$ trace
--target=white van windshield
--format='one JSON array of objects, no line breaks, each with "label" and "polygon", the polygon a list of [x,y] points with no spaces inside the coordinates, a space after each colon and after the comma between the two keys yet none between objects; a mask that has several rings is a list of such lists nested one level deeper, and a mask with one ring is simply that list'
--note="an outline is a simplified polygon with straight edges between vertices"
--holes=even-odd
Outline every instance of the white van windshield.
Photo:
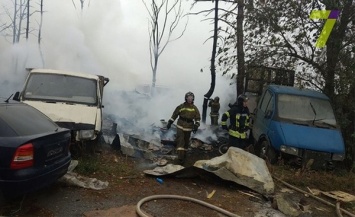
[{"label": "white van windshield", "polygon": [[329,101],[324,99],[314,98],[303,96],[283,94],[279,94],[277,104],[278,114],[279,118],[298,121],[311,121],[315,123],[323,123],[335,126],[336,122],[332,107]]},{"label": "white van windshield", "polygon": [[62,102],[77,103],[84,104],[93,105],[97,104],[97,84],[96,80],[92,79],[85,78],[67,75],[54,74],[32,73],[28,81],[23,94],[23,99],[44,101],[53,102]]}]

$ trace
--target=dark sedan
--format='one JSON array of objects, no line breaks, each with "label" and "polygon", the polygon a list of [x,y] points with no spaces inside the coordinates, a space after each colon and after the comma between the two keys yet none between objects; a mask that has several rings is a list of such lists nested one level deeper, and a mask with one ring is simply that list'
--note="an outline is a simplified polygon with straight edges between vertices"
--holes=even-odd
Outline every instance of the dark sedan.
[{"label": "dark sedan", "polygon": [[11,196],[16,196],[37,190],[53,183],[65,174],[71,161],[71,155],[69,149],[71,138],[70,129],[61,128],[41,112],[32,107],[22,103],[12,101],[8,102],[0,102],[0,194]]}]

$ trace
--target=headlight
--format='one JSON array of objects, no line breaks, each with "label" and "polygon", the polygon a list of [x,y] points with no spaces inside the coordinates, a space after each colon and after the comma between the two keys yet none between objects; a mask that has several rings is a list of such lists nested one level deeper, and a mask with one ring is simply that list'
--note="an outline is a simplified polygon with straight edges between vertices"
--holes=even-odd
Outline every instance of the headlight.
[{"label": "headlight", "polygon": [[281,145],[280,147],[280,151],[281,151],[288,154],[294,155],[298,155],[298,148],[286,146],[285,145]]},{"label": "headlight", "polygon": [[333,154],[332,156],[332,160],[337,161],[343,161],[345,156],[343,155],[345,154]]},{"label": "headlight", "polygon": [[82,139],[93,139],[94,137],[94,130],[80,130],[79,133],[79,137],[80,141]]}]

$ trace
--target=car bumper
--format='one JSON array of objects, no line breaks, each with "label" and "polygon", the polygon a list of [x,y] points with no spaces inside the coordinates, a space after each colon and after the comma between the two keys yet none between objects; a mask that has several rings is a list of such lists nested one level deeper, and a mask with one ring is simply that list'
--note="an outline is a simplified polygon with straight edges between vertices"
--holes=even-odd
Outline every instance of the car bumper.
[{"label": "car bumper", "polygon": [[45,173],[35,175],[29,178],[27,173],[25,179],[18,175],[16,179],[8,180],[4,180],[0,179],[0,187],[3,193],[7,195],[16,195],[23,194],[35,191],[52,184],[60,178],[67,173],[71,160],[71,156],[69,155],[60,161],[56,164],[51,166],[49,170],[47,167]]}]

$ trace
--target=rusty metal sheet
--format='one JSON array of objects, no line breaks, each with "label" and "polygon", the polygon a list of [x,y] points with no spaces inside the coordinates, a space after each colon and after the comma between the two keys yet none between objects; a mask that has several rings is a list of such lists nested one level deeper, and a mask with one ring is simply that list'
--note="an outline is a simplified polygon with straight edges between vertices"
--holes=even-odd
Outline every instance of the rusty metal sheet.
[{"label": "rusty metal sheet", "polygon": [[327,192],[322,192],[323,195],[324,193],[324,195],[334,199],[337,200],[344,202],[350,202],[355,201],[355,196],[351,194],[345,192],[339,191],[331,191]]}]

